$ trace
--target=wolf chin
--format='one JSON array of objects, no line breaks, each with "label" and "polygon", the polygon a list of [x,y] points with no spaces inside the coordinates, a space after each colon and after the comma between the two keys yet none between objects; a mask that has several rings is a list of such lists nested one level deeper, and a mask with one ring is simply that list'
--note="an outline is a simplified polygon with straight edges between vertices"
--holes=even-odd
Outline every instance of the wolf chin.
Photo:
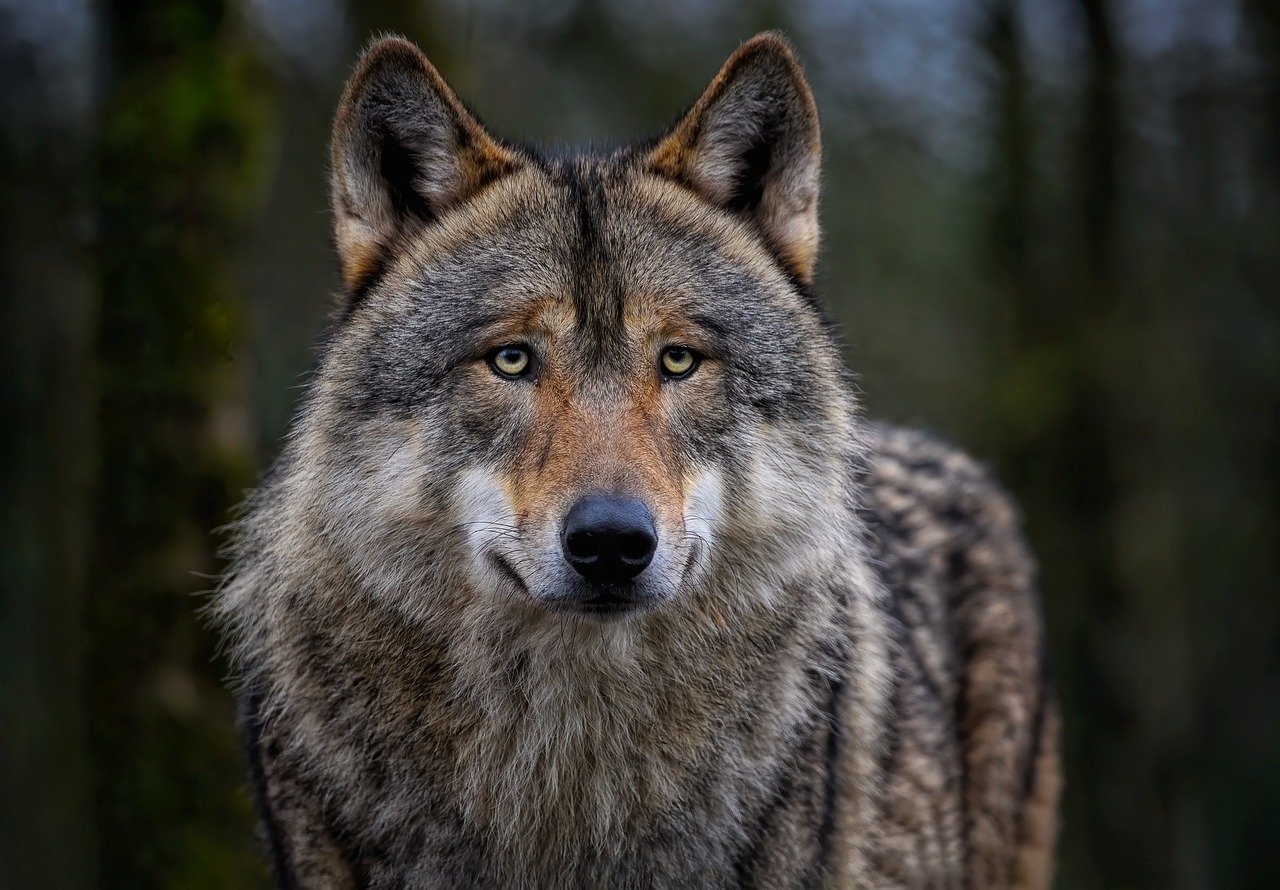
[{"label": "wolf chin", "polygon": [[818,246],[819,122],[811,91],[786,40],[766,33],[740,46],[694,105],[659,139],[610,151],[549,155],[491,137],[417,48],[402,39],[381,39],[365,53],[340,102],[332,142],[332,204],[344,294],[286,448],[234,530],[231,568],[213,606],[234,651],[244,733],[275,877],[280,887],[1048,886],[1058,784],[1057,717],[1047,680],[1032,568],[1010,503],[970,459],[925,437],[862,421],[836,335],[810,288]]}]

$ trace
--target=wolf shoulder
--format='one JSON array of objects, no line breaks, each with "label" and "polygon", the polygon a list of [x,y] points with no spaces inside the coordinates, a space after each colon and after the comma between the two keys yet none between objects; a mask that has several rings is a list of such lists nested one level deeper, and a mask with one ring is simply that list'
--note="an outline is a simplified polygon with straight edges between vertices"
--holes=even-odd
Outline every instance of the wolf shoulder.
[{"label": "wolf shoulder", "polygon": [[[877,871],[894,885],[948,884],[958,857],[970,886],[1048,887],[1060,777],[1057,710],[1049,673],[1046,641],[1036,592],[1034,563],[1013,501],[976,460],[926,434],[887,427],[871,428],[862,503],[871,559],[883,585],[885,627],[890,643],[892,719],[887,722]],[[944,867],[920,856],[921,843],[955,852]]]},{"label": "wolf shoulder", "polygon": [[933,587],[954,606],[966,591],[999,594],[1031,602],[1034,598],[1035,565],[1023,531],[1021,515],[1011,496],[1000,486],[990,471],[970,455],[927,432],[871,423],[866,430],[867,446],[861,509],[871,535],[871,553],[890,592],[906,587]]}]

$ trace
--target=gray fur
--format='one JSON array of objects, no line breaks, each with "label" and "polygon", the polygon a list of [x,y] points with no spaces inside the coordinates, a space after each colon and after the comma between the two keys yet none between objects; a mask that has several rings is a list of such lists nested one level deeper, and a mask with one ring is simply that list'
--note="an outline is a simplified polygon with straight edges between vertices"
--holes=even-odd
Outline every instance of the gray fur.
[{"label": "gray fur", "polygon": [[[1056,718],[1047,685],[1030,562],[1009,503],[971,461],[920,436],[872,427],[861,421],[836,340],[806,288],[816,233],[817,120],[803,75],[783,40],[767,34],[744,44],[693,110],[662,141],[601,156],[544,157],[490,141],[414,47],[397,40],[373,46],[354,78],[335,127],[335,211],[349,294],[282,457],[251,501],[234,539],[234,563],[216,604],[235,651],[248,747],[280,885],[312,887],[489,886],[1046,886],[1056,801]],[[557,551],[559,523],[577,496],[603,488],[646,498],[659,520],[660,550],[644,576],[654,607],[613,620],[566,611],[559,594],[575,581]],[[368,84],[396,84],[406,109],[439,112],[429,132],[466,133],[444,156],[418,151],[410,179],[426,204],[391,200],[376,147],[413,130],[364,100]],[[512,340],[529,344],[539,364],[529,379],[501,380],[486,367],[486,350]],[[729,170],[763,132],[778,141],[754,184],[730,177],[709,190],[705,170]],[[655,361],[663,343],[679,341],[705,356],[688,380],[660,381]],[[367,206],[392,208],[372,230],[347,196],[357,180]],[[760,95],[787,104],[760,130]],[[736,200],[730,180],[754,190],[754,200]]]}]

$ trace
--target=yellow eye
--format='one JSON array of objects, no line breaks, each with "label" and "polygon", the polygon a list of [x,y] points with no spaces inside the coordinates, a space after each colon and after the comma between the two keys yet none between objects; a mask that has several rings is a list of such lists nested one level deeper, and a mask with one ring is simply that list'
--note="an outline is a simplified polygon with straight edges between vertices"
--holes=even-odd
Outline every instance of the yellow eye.
[{"label": "yellow eye", "polygon": [[698,365],[698,355],[687,347],[679,346],[669,346],[663,350],[661,357],[662,372],[669,378],[682,378],[688,376]]},{"label": "yellow eye", "polygon": [[527,347],[520,345],[508,345],[499,348],[492,353],[489,360],[492,368],[503,376],[513,378],[522,376],[528,373],[532,364],[530,351]]}]

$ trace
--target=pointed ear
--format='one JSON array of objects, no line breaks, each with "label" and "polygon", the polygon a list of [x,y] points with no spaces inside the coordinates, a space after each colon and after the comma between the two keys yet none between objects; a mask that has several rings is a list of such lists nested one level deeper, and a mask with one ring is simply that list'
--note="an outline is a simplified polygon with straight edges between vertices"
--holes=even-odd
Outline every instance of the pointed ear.
[{"label": "pointed ear", "polygon": [[342,275],[348,291],[359,287],[375,271],[396,238],[426,224],[473,196],[480,188],[517,168],[519,158],[488,135],[418,48],[402,38],[386,38],[372,45],[365,53],[346,88],[335,119],[331,149],[331,200]]},{"label": "pointed ear", "polygon": [[740,214],[754,222],[779,260],[800,282],[811,282],[820,238],[817,215],[821,153],[819,121],[811,89],[788,42],[778,34],[764,32],[743,44],[728,60],[703,95],[647,157],[653,170],[694,190],[715,206]]}]

